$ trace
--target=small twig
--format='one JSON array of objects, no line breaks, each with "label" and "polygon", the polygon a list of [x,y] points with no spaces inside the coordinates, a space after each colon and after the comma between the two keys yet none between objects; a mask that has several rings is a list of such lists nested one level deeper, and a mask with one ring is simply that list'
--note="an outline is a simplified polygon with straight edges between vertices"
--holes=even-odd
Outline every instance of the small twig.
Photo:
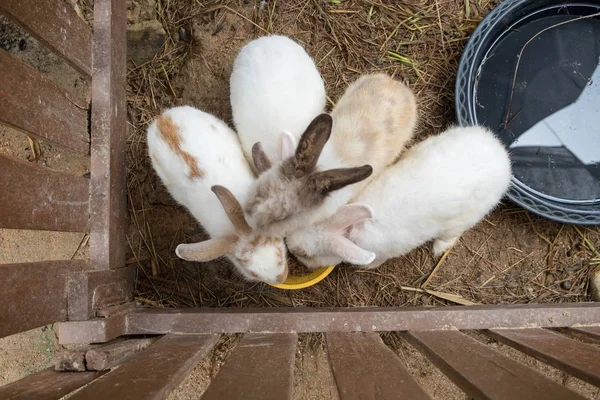
[{"label": "small twig", "polygon": [[594,253],[596,257],[600,258],[600,253],[589,240],[581,231],[577,226],[573,226],[576,231],[582,238],[587,247]]},{"label": "small twig", "polygon": [[446,251],[438,261],[436,265],[428,277],[425,281],[421,286],[422,289],[426,289],[425,288],[429,283],[431,279],[432,279],[443,262],[446,259],[450,252],[451,248],[450,248],[446,250]]},{"label": "small twig", "polygon": [[426,289],[403,286],[400,286],[401,291],[402,290],[420,293],[424,293],[432,295],[439,298],[459,304],[464,305],[476,305],[476,303],[469,301],[458,295],[430,290]]},{"label": "small twig", "polygon": [[79,250],[83,245],[85,241],[87,236],[88,236],[87,233],[84,233],[77,247],[70,257],[69,258],[69,259],[73,259],[75,255],[76,255]]}]

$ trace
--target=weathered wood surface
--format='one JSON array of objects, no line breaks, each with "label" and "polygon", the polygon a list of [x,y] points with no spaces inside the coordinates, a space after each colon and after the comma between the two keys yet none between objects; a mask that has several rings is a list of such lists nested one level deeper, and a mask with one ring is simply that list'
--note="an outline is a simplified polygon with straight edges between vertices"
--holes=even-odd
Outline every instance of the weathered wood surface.
[{"label": "weathered wood surface", "polygon": [[430,359],[435,365],[470,397],[478,399],[505,400],[528,400],[533,399],[556,400],[584,400],[582,396],[550,380],[539,373],[521,364],[476,340],[458,331],[411,331],[405,334],[406,339]]},{"label": "weathered wood surface", "polygon": [[235,348],[202,397],[202,400],[240,399],[249,400],[271,400],[292,399],[293,389],[293,376],[297,336],[294,332],[284,334],[246,334]]},{"label": "weathered wood surface", "polygon": [[0,121],[36,137],[54,142],[81,153],[89,154],[89,139],[87,115],[87,104],[78,99],[70,98],[66,91],[37,71],[11,56],[4,51],[0,49],[0,105]]},{"label": "weathered wood surface", "polygon": [[378,334],[374,333],[328,333],[326,336],[327,350],[340,397],[341,400],[393,399],[398,398],[416,400],[426,400],[431,399],[417,383],[395,353],[383,343]]},{"label": "weathered wood surface", "polygon": [[126,137],[127,131],[126,112],[126,2],[119,0],[95,0],[94,5],[94,28],[93,47],[92,112],[91,175],[91,217],[90,258],[97,269],[111,269],[125,267],[126,227]]},{"label": "weathered wood surface", "polygon": [[92,31],[90,26],[78,16],[74,10],[63,0],[1,0],[0,5],[0,12],[6,15],[14,22],[21,26],[37,40],[62,57],[86,77],[92,76]]},{"label": "weathered wood surface", "polygon": [[85,260],[67,260],[65,261],[51,261],[0,265],[0,313],[0,337],[6,336],[67,319],[67,286],[68,274],[77,271],[88,269],[92,266]]},{"label": "weathered wood surface", "polygon": [[197,364],[212,348],[218,340],[218,335],[166,335],[119,367],[113,370],[73,395],[71,400],[99,400],[112,399],[145,400],[164,399],[193,369]]},{"label": "weathered wood surface", "polygon": [[89,179],[59,172],[8,156],[0,155],[0,218],[0,228],[17,229],[30,229],[60,231],[81,232],[89,232]]}]

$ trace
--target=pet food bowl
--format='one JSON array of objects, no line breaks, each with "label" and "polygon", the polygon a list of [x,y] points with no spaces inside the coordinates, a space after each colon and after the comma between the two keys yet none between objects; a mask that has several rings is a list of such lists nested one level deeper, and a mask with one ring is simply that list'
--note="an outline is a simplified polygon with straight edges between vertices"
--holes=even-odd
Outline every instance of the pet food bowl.
[{"label": "pet food bowl", "polygon": [[330,266],[328,267],[320,268],[307,275],[297,276],[289,275],[284,283],[278,284],[268,284],[276,288],[283,289],[292,290],[303,289],[314,285],[321,281],[329,275],[333,270],[335,266]]},{"label": "pet food bowl", "polygon": [[537,214],[556,221],[585,225],[600,225],[600,1],[506,0],[490,13],[479,25],[469,40],[460,63],[456,85],[456,106],[459,125],[483,125],[493,130],[510,151],[513,168],[512,184],[507,196],[515,203]]}]

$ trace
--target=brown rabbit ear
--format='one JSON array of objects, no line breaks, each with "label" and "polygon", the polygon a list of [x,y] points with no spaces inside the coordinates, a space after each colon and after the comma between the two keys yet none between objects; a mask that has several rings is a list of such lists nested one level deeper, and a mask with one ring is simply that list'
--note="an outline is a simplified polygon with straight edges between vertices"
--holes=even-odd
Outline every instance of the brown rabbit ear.
[{"label": "brown rabbit ear", "polygon": [[264,151],[261,143],[259,141],[253,145],[252,150],[252,156],[253,162],[259,174],[259,175],[265,171],[271,168],[272,164],[270,160]]},{"label": "brown rabbit ear", "polygon": [[252,230],[245,218],[242,207],[231,192],[225,187],[218,185],[214,185],[211,189],[216,195],[221,203],[229,219],[238,233],[246,235],[250,234]]},{"label": "brown rabbit ear", "polygon": [[370,176],[373,171],[371,165],[365,165],[360,167],[350,168],[333,169],[316,173],[312,176],[309,182],[309,186],[311,190],[320,194],[324,195],[347,186],[364,180]]},{"label": "brown rabbit ear", "polygon": [[320,155],[325,145],[329,139],[331,133],[333,121],[331,116],[324,113],[313,119],[300,139],[295,153],[294,160],[295,173],[296,177],[300,177],[312,171],[316,166]]},{"label": "brown rabbit ear", "polygon": [[213,260],[231,252],[238,239],[236,235],[230,235],[224,237],[212,239],[197,243],[189,244],[182,244],[178,245],[175,251],[178,257],[188,261],[192,261],[203,262]]}]

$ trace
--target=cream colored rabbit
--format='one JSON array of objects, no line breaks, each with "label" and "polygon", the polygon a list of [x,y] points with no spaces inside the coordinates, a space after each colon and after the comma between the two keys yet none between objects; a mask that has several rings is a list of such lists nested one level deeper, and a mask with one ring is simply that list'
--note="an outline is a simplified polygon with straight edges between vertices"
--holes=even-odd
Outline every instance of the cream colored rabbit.
[{"label": "cream colored rabbit", "polygon": [[[312,121],[302,136],[294,155],[264,171],[250,190],[244,210],[251,226],[273,236],[282,237],[298,229],[329,217],[358,193],[370,179],[383,172],[384,168],[393,163],[413,136],[417,118],[417,110],[414,95],[407,86],[383,74],[365,75],[351,85],[339,101],[331,115],[321,114]],[[268,154],[260,151],[260,145],[256,145],[253,153],[255,165],[270,165]]]}]

